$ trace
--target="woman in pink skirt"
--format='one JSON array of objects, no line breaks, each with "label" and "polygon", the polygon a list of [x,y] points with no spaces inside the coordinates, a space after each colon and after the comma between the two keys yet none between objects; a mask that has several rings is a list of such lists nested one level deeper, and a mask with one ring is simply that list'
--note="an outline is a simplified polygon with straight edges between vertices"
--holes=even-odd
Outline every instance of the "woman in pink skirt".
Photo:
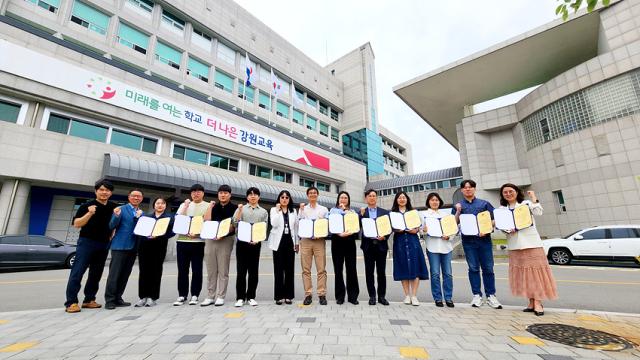
[{"label": "woman in pink skirt", "polygon": [[[532,226],[520,230],[512,229],[506,230],[509,253],[509,283],[513,295],[528,298],[529,302],[523,312],[532,312],[538,316],[544,315],[542,300],[557,299],[557,287],[545,254],[540,236],[534,222]],[[523,191],[516,185],[508,183],[503,185],[500,190],[500,203],[503,208],[513,209],[520,205],[526,205],[534,216],[542,215],[543,209],[533,191],[526,191],[530,200],[524,200]]]}]

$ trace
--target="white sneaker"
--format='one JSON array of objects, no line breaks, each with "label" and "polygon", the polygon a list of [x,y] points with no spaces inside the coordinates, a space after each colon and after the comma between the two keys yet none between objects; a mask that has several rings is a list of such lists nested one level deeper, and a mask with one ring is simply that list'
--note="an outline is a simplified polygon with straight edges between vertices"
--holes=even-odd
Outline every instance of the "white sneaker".
[{"label": "white sneaker", "polygon": [[502,306],[495,295],[489,295],[487,298],[487,304],[491,307],[495,309],[502,309]]},{"label": "white sneaker", "polygon": [[214,306],[220,306],[224,305],[224,299],[222,298],[217,298],[215,301]]},{"label": "white sneaker", "polygon": [[139,301],[134,304],[134,307],[144,307],[146,305],[147,301],[148,298],[141,298]]},{"label": "white sneaker", "polygon": [[242,307],[244,305],[244,301],[241,299],[240,299],[236,301],[234,305],[236,307]]},{"label": "white sneaker", "polygon": [[251,299],[248,301],[249,305],[253,306],[257,306],[258,304],[256,300],[255,299]]},{"label": "white sneaker", "polygon": [[186,300],[186,298],[181,296],[177,298],[177,299],[173,304],[173,306],[182,306]]},{"label": "white sneaker", "polygon": [[152,307],[157,305],[157,302],[154,300],[150,298],[147,298],[147,303],[146,301],[145,307]]},{"label": "white sneaker", "polygon": [[414,306],[419,306],[420,304],[418,299],[415,295],[414,297],[411,297],[411,304]]},{"label": "white sneaker", "polygon": [[407,295],[404,300],[403,303],[406,305],[411,305],[411,297]]},{"label": "white sneaker", "polygon": [[474,307],[481,307],[484,303],[483,298],[480,296],[482,295],[475,294],[471,302],[471,306]]},{"label": "white sneaker", "polygon": [[189,305],[197,305],[198,301],[198,297],[196,296],[192,296],[190,302],[189,300]]},{"label": "white sneaker", "polygon": [[213,304],[214,303],[214,299],[210,298],[206,298],[205,300],[200,303],[200,306],[209,306]]}]

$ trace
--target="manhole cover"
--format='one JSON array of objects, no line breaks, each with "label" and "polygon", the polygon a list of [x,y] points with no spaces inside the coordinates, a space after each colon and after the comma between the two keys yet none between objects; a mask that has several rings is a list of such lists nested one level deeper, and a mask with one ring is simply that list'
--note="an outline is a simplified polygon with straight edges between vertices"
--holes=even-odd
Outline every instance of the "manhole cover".
[{"label": "manhole cover", "polygon": [[527,331],[543,339],[581,348],[596,350],[617,351],[633,348],[634,344],[619,336],[600,331],[567,325],[561,324],[535,324],[527,327]]}]

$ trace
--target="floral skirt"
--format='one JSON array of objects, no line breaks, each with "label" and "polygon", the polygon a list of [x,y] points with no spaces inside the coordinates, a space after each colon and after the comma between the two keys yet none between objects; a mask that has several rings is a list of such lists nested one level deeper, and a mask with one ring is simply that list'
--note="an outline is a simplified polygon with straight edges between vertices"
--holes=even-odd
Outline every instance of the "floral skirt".
[{"label": "floral skirt", "polygon": [[509,284],[513,295],[538,300],[557,299],[557,286],[543,248],[533,248],[509,251]]}]

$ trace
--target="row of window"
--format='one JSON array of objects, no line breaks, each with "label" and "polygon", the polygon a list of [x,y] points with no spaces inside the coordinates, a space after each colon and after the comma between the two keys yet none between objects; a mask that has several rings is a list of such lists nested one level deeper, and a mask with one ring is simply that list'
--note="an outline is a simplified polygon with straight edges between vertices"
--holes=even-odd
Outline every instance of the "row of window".
[{"label": "row of window", "polygon": [[400,170],[404,172],[405,170],[405,163],[402,163],[385,155],[383,155],[384,160],[384,164],[389,165],[387,166],[393,167]]},{"label": "row of window", "polygon": [[399,192],[402,191],[409,193],[410,192],[418,192],[430,190],[443,189],[455,187],[459,187],[462,182],[463,178],[456,178],[452,179],[436,181],[420,184],[405,186],[391,189],[387,189],[379,190],[382,196],[394,195]]},{"label": "row of window", "polygon": [[177,159],[184,160],[204,165],[208,165],[214,167],[226,170],[238,172],[239,170],[239,160],[209,152],[194,149],[175,144],[173,147],[172,157]]},{"label": "row of window", "polygon": [[[105,36],[111,17],[97,9],[79,0],[74,0],[71,17],[71,21],[90,30]],[[118,42],[122,45],[144,54],[148,52],[150,36],[120,21],[117,36]],[[182,52],[162,41],[158,40],[155,49],[155,59],[160,62],[179,70],[181,66]],[[211,66],[189,55],[187,63],[187,74],[205,82],[209,82],[209,74]],[[306,105],[314,109],[338,122],[340,113],[323,102],[318,100],[310,94],[306,94]],[[219,41],[217,47],[217,58],[222,61],[234,67],[236,66],[236,51]],[[174,30],[184,31],[185,22],[176,16],[162,9],[162,25]],[[213,38],[200,30],[194,28],[192,39],[194,44],[202,47],[206,50],[210,51]],[[151,14],[154,4],[147,0],[127,0],[126,5],[136,10]],[[231,79],[223,81],[216,81],[216,86],[232,93],[233,86],[228,85],[234,83],[231,76],[225,75]],[[270,71],[261,65],[259,73],[260,80],[267,84],[271,83]],[[59,6],[59,1],[46,0],[49,2],[40,2],[57,10]],[[280,81],[283,93],[289,93],[289,84],[284,81]],[[305,93],[297,89],[295,95],[305,103]],[[25,0],[37,4],[37,0]],[[256,64],[251,61],[253,68],[257,69]]]},{"label": "row of window", "polygon": [[306,188],[313,187],[319,188],[318,189],[318,190],[328,192],[330,191],[330,184],[325,183],[318,181],[306,178],[300,177],[299,181],[299,185]]},{"label": "row of window", "polygon": [[382,141],[383,145],[389,147],[396,152],[397,152],[402,155],[405,155],[405,149],[403,149],[391,142],[383,138]]},{"label": "row of window", "polygon": [[283,171],[264,166],[253,164],[249,164],[249,174],[255,176],[276,181],[288,183],[292,183],[292,174],[288,172]]}]

